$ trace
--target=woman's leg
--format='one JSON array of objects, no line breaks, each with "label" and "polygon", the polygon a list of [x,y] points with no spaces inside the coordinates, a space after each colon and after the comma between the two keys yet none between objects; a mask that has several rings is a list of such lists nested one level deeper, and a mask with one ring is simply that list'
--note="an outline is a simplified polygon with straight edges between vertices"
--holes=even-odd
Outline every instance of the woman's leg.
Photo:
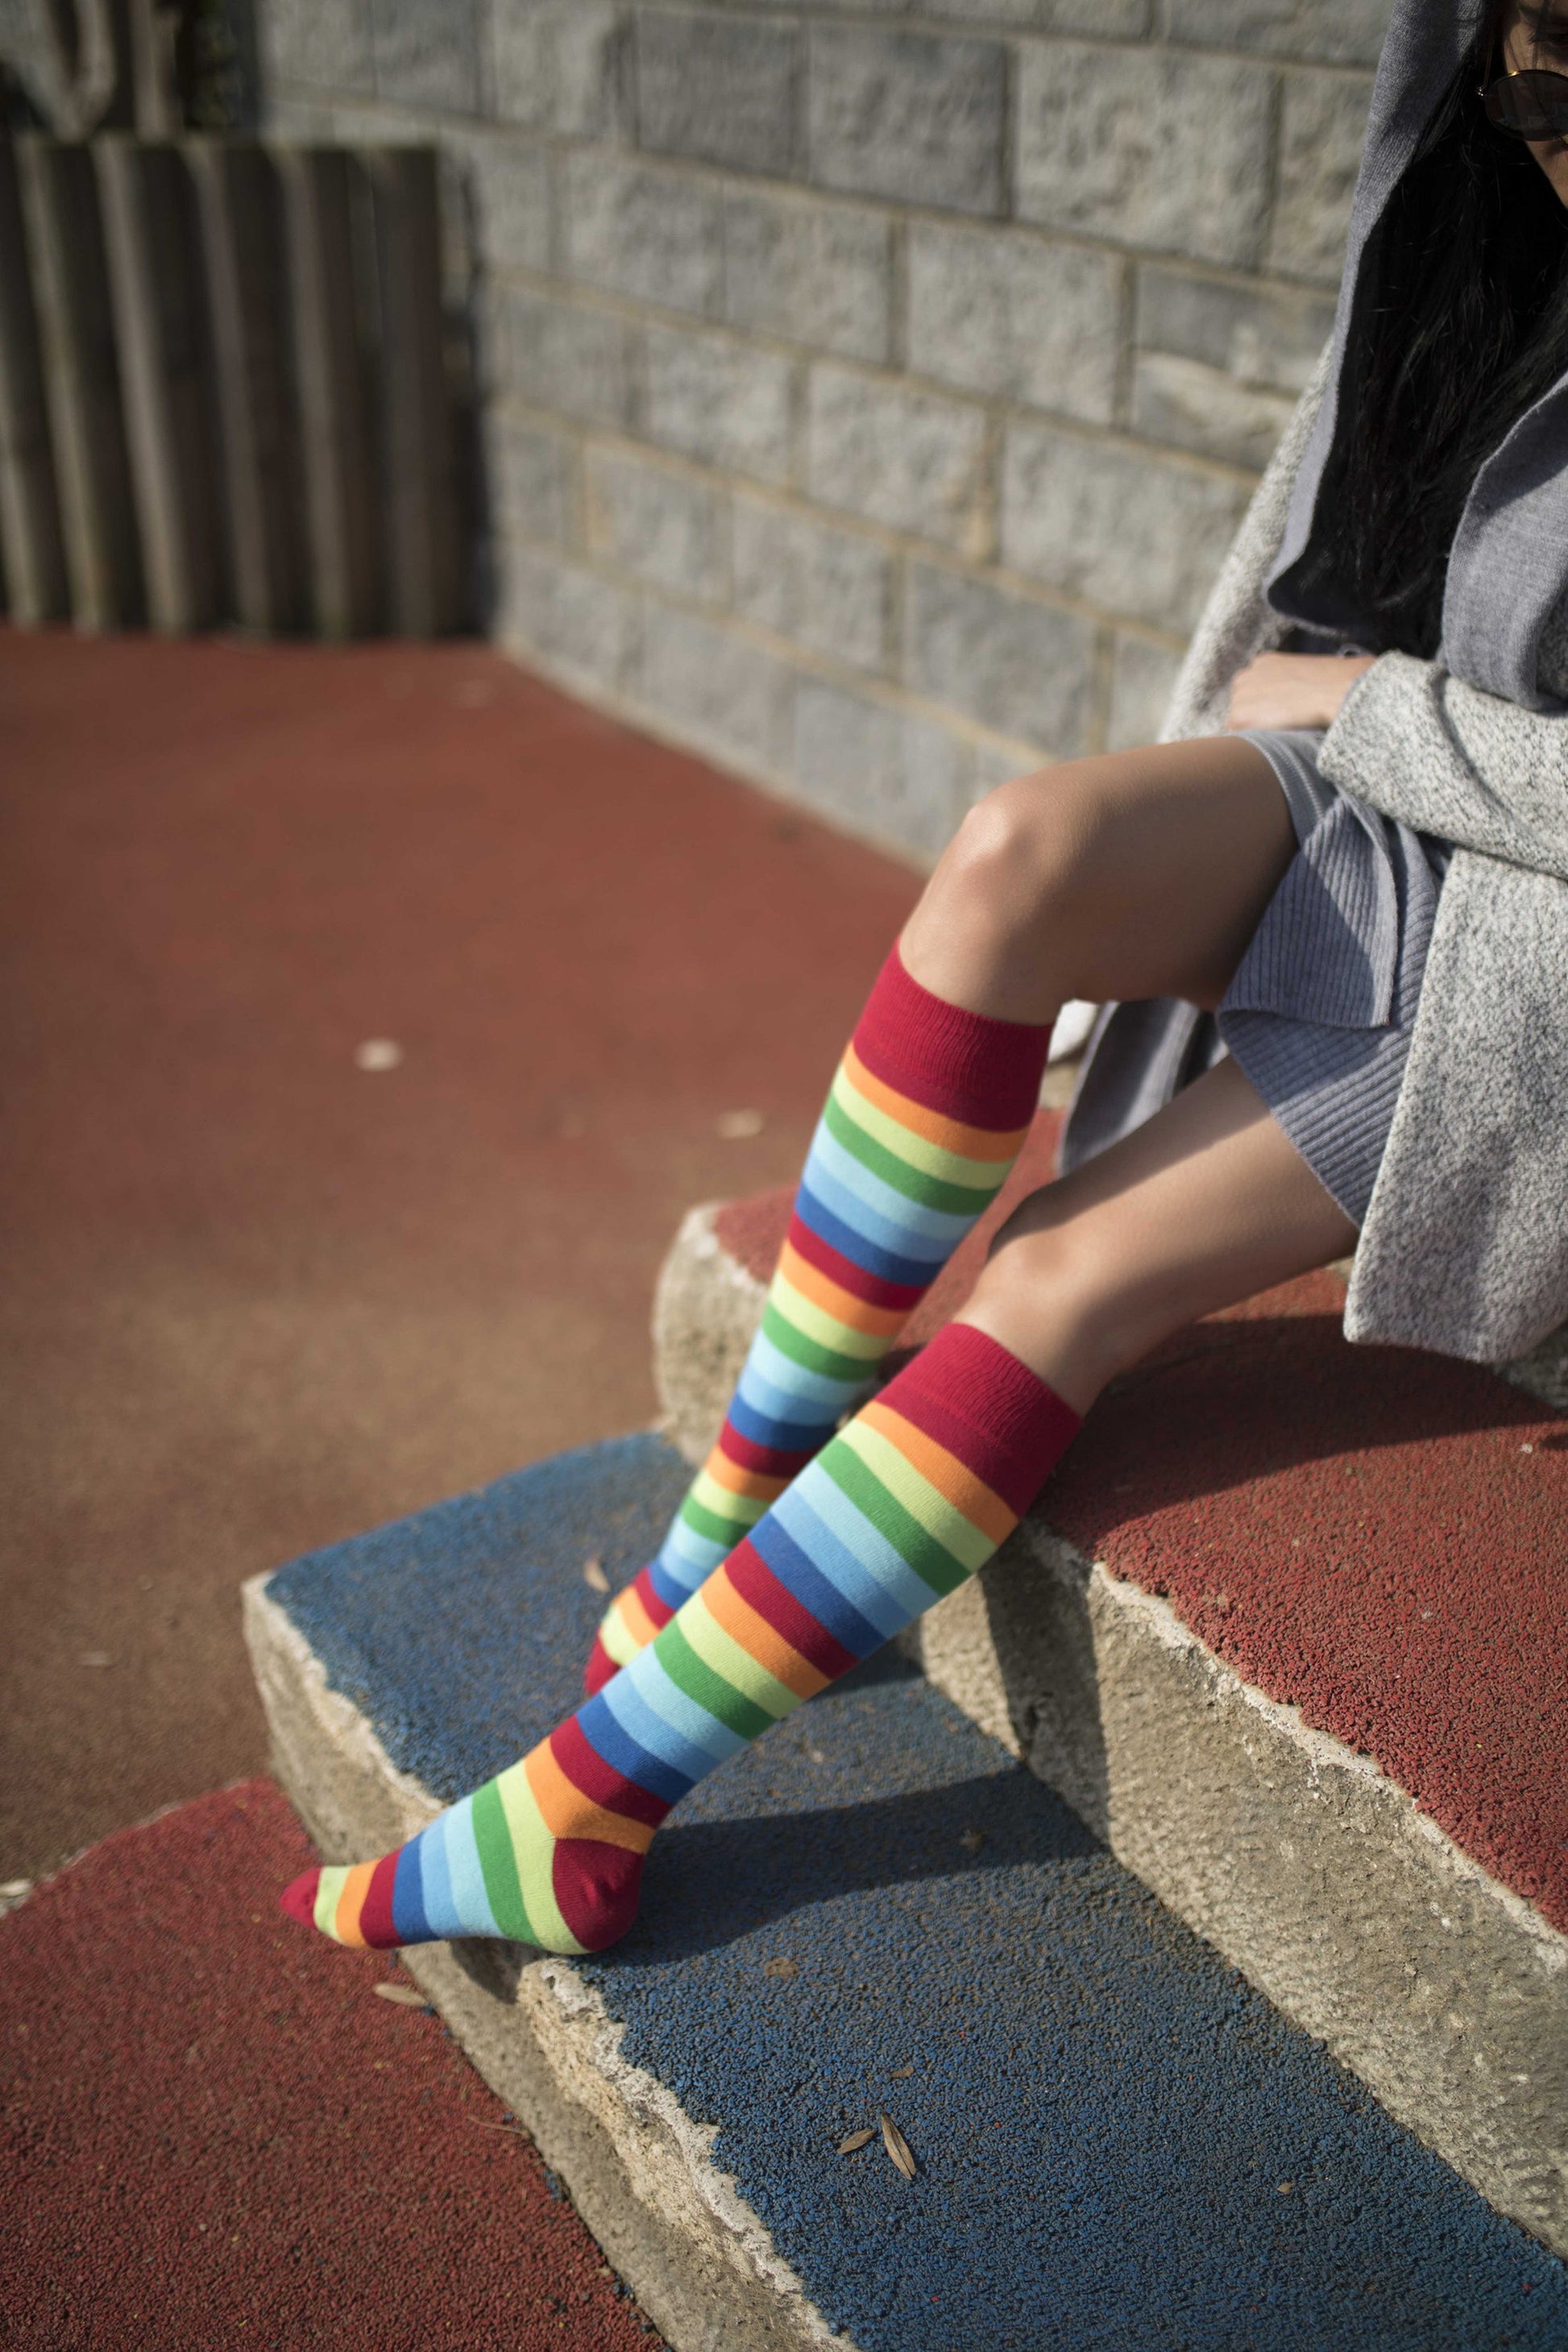
[{"label": "woman's leg", "polygon": [[1175,994],[1215,1003],[1294,849],[1292,827],[1272,771],[1252,745],[1223,738],[1065,764],[1001,788],[969,814],[926,888],[853,1038],[814,1143],[764,1316],[720,1435],[653,1560],[605,1611],[584,1679],[594,1692],[657,1633],[876,1384],[878,1368],[919,1298],[1005,1181],[1034,1109],[1051,1024],[1068,998]]},{"label": "woman's leg", "polygon": [[971,1306],[830,1441],[648,1645],[529,1755],[401,1848],[372,1864],[307,1873],[283,1897],[292,1915],[342,1942],[386,1947],[460,1935],[507,1936],[563,1952],[603,1948],[633,1924],[645,1851],[670,1806],[720,1762],[833,1681],[984,1564],[1023,1515],[1105,1381],[1181,1322],[1342,1254],[1353,1231],[1232,1065],[1213,1071],[1132,1137],[1025,1204],[1004,1234]]},{"label": "woman's leg", "polygon": [[1005,1226],[960,1319],[993,1338],[1083,1415],[1108,1382],[1176,1330],[1209,1313],[1347,1255],[1357,1231],[1297,1151],[1234,1062],[1226,1061],[1194,1082],[1152,1119],[1097,1158],[1026,1200]]}]

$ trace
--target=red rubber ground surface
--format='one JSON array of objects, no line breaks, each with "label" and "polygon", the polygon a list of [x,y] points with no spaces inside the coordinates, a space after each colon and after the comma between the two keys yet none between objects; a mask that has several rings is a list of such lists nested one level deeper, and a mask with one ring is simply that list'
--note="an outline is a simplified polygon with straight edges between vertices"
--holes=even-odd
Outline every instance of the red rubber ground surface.
[{"label": "red rubber ground surface", "polygon": [[343,2352],[646,2352],[659,2341],[606,2273],[602,2255],[571,2205],[552,2196],[542,2163],[430,2014],[376,1998],[375,1983],[408,1980],[383,1957],[349,1953],[298,1932],[268,1898],[311,1853],[289,1806],[270,1781],[250,1780],[108,1839],[1,1922],[0,2133],[6,2182],[0,2240],[0,2340],[30,2352],[294,2352],[328,2344]]},{"label": "red rubber ground surface", "polygon": [[[41,1872],[121,1823],[263,1767],[264,1731],[238,1633],[240,1579],[554,1451],[652,1420],[647,1319],[658,1265],[690,1202],[786,1180],[799,1164],[833,1060],[917,885],[910,872],[692,761],[612,725],[477,646],[256,646],[0,633],[0,1042],[6,1087],[0,1153],[0,1879]],[[378,1036],[402,1044],[403,1066],[377,1076],[354,1067],[355,1045]],[[762,1115],[760,1134],[726,1141],[718,1120],[737,1108]]]},{"label": "red rubber ground surface", "polygon": [[[1171,1601],[1185,1622],[1247,1680],[1379,1764],[1474,1859],[1568,1932],[1568,1425],[1484,1370],[1409,1351],[1350,1348],[1339,1331],[1343,1286],[1325,1273],[1280,1288],[1184,1334],[1103,1398],[1048,1490],[1049,1518],[1095,1559]],[[789,1212],[787,1192],[726,1205],[717,1223],[724,1244],[760,1279],[769,1273]],[[955,1310],[977,1260],[975,1241],[922,1309],[922,1326]],[[1046,1157],[1055,1123],[1042,1117],[1032,1152]]]}]

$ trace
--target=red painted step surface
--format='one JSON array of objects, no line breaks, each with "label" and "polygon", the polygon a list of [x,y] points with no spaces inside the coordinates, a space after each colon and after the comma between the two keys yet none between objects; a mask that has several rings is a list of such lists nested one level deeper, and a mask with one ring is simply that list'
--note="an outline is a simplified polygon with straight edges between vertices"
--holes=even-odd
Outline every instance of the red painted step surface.
[{"label": "red painted step surface", "polygon": [[[1568,1423],[1486,1370],[1411,1351],[1349,1347],[1340,1333],[1343,1286],[1324,1273],[1277,1289],[1182,1334],[1103,1397],[1047,1494],[1048,1518],[1090,1557],[1171,1602],[1185,1623],[1250,1683],[1378,1764],[1477,1862],[1568,1932]],[[721,1240],[760,1280],[768,1276],[788,1214],[787,1192],[727,1204],[717,1221]],[[925,1303],[917,1337],[956,1309],[980,1260],[980,1235]],[[1045,1117],[997,1212],[1045,1171],[1057,1123]]]},{"label": "red painted step surface", "polygon": [[352,1954],[300,1934],[276,1909],[275,1890],[311,1857],[305,1836],[273,1783],[256,1779],[115,1834],[71,1865],[0,1924],[0,2142],[5,2148],[0,2257],[0,2340],[25,2352],[236,2352],[246,2346],[299,2352],[647,2352],[660,2341],[610,2277],[593,2239],[434,2015],[377,1998],[377,1983],[410,1983],[384,1956]]}]

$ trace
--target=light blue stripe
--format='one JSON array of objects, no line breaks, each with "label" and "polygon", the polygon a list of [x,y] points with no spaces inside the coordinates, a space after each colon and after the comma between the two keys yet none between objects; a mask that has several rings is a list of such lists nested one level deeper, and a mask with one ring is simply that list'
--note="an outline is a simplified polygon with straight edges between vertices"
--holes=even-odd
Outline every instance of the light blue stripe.
[{"label": "light blue stripe", "polygon": [[462,1934],[499,1937],[503,1933],[492,1912],[485,1885],[471,1819],[472,1796],[463,1798],[444,1818],[444,1852],[448,1872],[454,1914],[463,1922]]},{"label": "light blue stripe", "polygon": [[448,1816],[444,1814],[428,1825],[416,1841],[420,1874],[421,1903],[427,1925],[435,1940],[462,1936],[470,1932],[461,1918],[453,1895],[450,1871],[447,1856],[445,1832]]},{"label": "light blue stripe", "polygon": [[917,1207],[873,1177],[829,1138],[831,1151],[815,1152],[805,1177],[813,1193],[839,1219],[877,1244],[906,1257],[940,1265],[977,1221],[980,1211],[970,1216]]},{"label": "light blue stripe", "polygon": [[678,1517],[658,1555],[658,1563],[677,1582],[693,1591],[728,1554],[728,1548],[718,1540],[702,1536]]},{"label": "light blue stripe", "polygon": [[871,1524],[818,1463],[810,1465],[774,1507],[786,1529],[806,1551],[812,1549],[809,1526],[798,1533],[788,1514],[802,1508],[830,1532],[857,1562],[875,1578],[904,1613],[902,1623],[931,1606],[940,1595],[914,1572],[892,1543]]},{"label": "light blue stripe", "polygon": [[[839,1381],[798,1365],[783,1354],[764,1333],[758,1331],[742,1377],[741,1390],[749,1407],[784,1419],[789,1403],[799,1398],[808,1398],[835,1417],[856,1404],[875,1382],[871,1377],[863,1381]],[[813,1424],[827,1415],[813,1413]]]},{"label": "light blue stripe", "polygon": [[875,1214],[890,1221],[892,1230],[905,1237],[915,1235],[951,1251],[980,1217],[988,1202],[978,1201],[973,1212],[946,1212],[916,1202],[871,1171],[825,1129],[820,1129],[802,1178],[803,1187],[824,1198],[818,1180],[824,1171],[849,1194],[866,1203]]},{"label": "light blue stripe", "polygon": [[639,1696],[661,1720],[708,1755],[710,1766],[736,1753],[750,1744],[683,1692],[672,1680],[657,1657],[657,1643],[645,1646],[622,1672],[622,1678],[631,1677]]},{"label": "light blue stripe", "polygon": [[[806,1554],[826,1581],[832,1585],[886,1640],[903,1629],[918,1611],[930,1606],[932,1596],[921,1586],[922,1598],[915,1603],[905,1594],[892,1591],[825,1523],[797,1490],[782,1499],[771,1515],[786,1536]],[[907,1577],[911,1588],[920,1580]]]},{"label": "light blue stripe", "polygon": [[601,1696],[620,1727],[636,1744],[692,1781],[704,1777],[715,1767],[713,1756],[686,1739],[649,1706],[632,1685],[628,1675],[623,1672],[604,1687]]}]

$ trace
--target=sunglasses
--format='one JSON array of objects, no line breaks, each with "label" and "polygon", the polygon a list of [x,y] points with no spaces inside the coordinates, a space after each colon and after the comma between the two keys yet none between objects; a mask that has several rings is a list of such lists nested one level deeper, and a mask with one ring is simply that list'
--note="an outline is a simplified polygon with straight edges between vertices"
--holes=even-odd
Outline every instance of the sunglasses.
[{"label": "sunglasses", "polygon": [[1488,120],[1497,127],[1525,141],[1568,139],[1568,74],[1533,68],[1505,72],[1480,89]]}]

